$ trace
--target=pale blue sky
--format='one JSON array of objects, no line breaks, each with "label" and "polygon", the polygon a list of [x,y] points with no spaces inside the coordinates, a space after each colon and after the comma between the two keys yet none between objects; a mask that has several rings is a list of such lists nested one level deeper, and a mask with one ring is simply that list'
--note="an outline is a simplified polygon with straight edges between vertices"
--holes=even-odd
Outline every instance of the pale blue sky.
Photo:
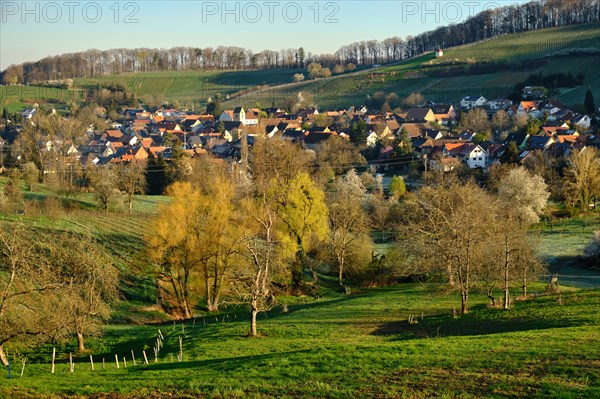
[{"label": "pale blue sky", "polygon": [[256,52],[266,49],[274,50],[303,47],[309,53],[333,53],[343,45],[356,41],[376,39],[381,40],[393,36],[415,35],[442,25],[458,22],[485,9],[508,4],[523,3],[525,0],[484,0],[436,1],[428,0],[320,1],[312,0],[202,1],[198,0],[176,1],[104,1],[70,0],[42,1],[0,0],[0,70],[11,64],[37,60],[46,56],[81,51],[94,48],[102,50],[113,48],[168,48],[178,46],[206,47],[222,45],[249,48]]}]

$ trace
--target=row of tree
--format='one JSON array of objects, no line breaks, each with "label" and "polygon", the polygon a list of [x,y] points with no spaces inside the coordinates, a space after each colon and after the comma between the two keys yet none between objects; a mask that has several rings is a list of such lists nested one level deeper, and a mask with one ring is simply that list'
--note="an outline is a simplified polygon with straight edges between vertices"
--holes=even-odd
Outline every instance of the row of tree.
[{"label": "row of tree", "polygon": [[[342,168],[339,174],[324,177],[307,154],[294,144],[275,139],[257,141],[252,151],[249,174],[242,169],[233,174],[206,161],[198,161],[202,166],[184,182],[177,182],[167,189],[172,200],[151,223],[146,239],[149,256],[154,265],[164,304],[171,312],[185,318],[191,317],[195,305],[202,301],[207,310],[216,312],[223,301],[240,301],[249,305],[251,313],[251,336],[256,334],[256,313],[274,306],[276,294],[281,291],[296,293],[311,291],[318,281],[318,271],[329,270],[337,275],[340,289],[345,290],[346,277],[368,285],[397,282],[401,278],[421,278],[427,275],[445,276],[446,282],[461,294],[463,314],[468,312],[469,293],[474,285],[484,287],[495,305],[494,290],[499,287],[504,291],[503,305],[507,309],[511,304],[510,291],[517,283],[527,297],[527,287],[544,269],[529,238],[528,227],[538,221],[549,195],[543,179],[523,168],[507,167],[495,175],[496,185],[486,190],[469,180],[465,181],[443,174],[436,175],[430,185],[409,195],[401,178],[394,179],[386,196],[381,185],[376,184],[369,190],[365,189],[366,177]],[[396,248],[386,256],[376,256],[373,247],[373,232],[399,237]]]},{"label": "row of tree", "polygon": [[[550,194],[541,175],[510,165],[492,168],[484,188],[468,179],[462,181],[453,174],[429,173],[426,187],[408,194],[401,178],[392,179],[387,196],[381,183],[368,174],[358,175],[351,167],[364,161],[352,144],[340,138],[318,148],[315,156],[288,141],[257,139],[248,160],[234,166],[208,159],[188,160],[193,172],[177,174],[166,192],[172,199],[150,223],[145,239],[148,259],[152,263],[163,306],[171,313],[182,318],[192,317],[195,307],[202,302],[207,311],[217,311],[224,301],[248,304],[251,315],[251,335],[257,335],[256,314],[276,305],[276,295],[283,290],[293,293],[309,292],[316,287],[318,272],[334,272],[343,291],[348,280],[369,285],[393,283],[402,278],[440,278],[460,293],[462,314],[468,312],[470,292],[474,286],[484,288],[494,305],[498,287],[504,292],[503,307],[511,306],[510,289],[518,285],[526,297],[528,284],[544,270],[535,253],[527,228],[537,222]],[[18,227],[2,226],[1,277],[3,291],[0,304],[1,344],[26,335],[56,339],[76,333],[82,349],[86,322],[101,319],[116,288],[114,268],[92,249],[98,245],[88,236],[68,235],[50,238]],[[589,148],[571,155],[566,162],[563,184],[571,200],[586,208],[600,192],[600,159],[596,150]],[[135,170],[133,188],[145,174],[138,166],[122,164],[113,168],[106,166],[91,170],[92,185],[103,208],[107,208],[101,185],[113,192],[117,187],[115,174]],[[374,233],[398,238],[396,248],[385,256],[375,256],[372,237]],[[45,304],[58,301],[53,315],[45,314]],[[8,197],[16,185],[10,178],[3,191]],[[38,325],[53,325],[56,329],[35,330]],[[39,324],[43,317],[55,324]]]},{"label": "row of tree", "polygon": [[1,81],[10,84],[95,76],[128,72],[233,69],[304,68],[304,63],[317,62],[326,67],[332,68],[337,64],[369,65],[400,60],[440,48],[446,48],[471,43],[505,34],[524,32],[551,27],[598,22],[600,13],[600,0],[541,0],[519,5],[511,5],[483,11],[463,22],[446,26],[415,36],[408,36],[405,40],[395,36],[381,41],[375,40],[357,42],[342,47],[334,54],[315,55],[305,52],[303,48],[277,51],[267,50],[257,53],[245,48],[219,46],[215,48],[176,47],[169,49],[152,49],[148,48],[130,49],[93,50],[44,58],[39,61],[10,66],[3,72]]}]

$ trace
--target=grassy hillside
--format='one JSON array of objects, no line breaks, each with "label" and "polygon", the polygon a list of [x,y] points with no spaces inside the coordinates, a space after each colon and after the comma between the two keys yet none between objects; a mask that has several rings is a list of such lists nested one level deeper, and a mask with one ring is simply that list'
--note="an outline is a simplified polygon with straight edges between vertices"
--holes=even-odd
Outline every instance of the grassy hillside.
[{"label": "grassy hillside", "polygon": [[82,100],[82,94],[80,90],[71,90],[47,87],[29,86],[21,85],[23,86],[0,86],[0,109],[6,108],[11,113],[20,112],[26,108],[32,107],[36,103],[46,105],[58,109],[64,108],[66,103],[73,101],[77,102]]},{"label": "grassy hillside", "polygon": [[[320,281],[320,298],[282,298],[271,312],[259,314],[259,330],[263,336],[257,339],[247,339],[248,318],[244,307],[230,305],[223,314],[198,317],[185,323],[183,363],[176,360],[182,327],[169,322],[152,306],[156,301],[153,283],[144,268],[143,244],[146,222],[161,204],[168,203],[165,197],[137,196],[132,217],[117,205],[109,214],[100,212],[91,194],[80,194],[71,205],[79,209],[66,212],[51,206],[54,193],[39,185],[27,195],[24,216],[1,215],[2,222],[22,218],[26,224],[49,231],[91,231],[121,270],[123,303],[114,313],[103,337],[87,340],[88,354],[75,357],[75,374],[69,374],[68,355],[76,350],[75,342],[57,346],[58,362],[56,375],[49,374],[52,345],[13,358],[13,377],[20,372],[20,357],[28,358],[23,378],[0,377],[0,398],[46,398],[91,396],[98,399],[153,398],[286,398],[309,397],[342,398],[348,397],[481,398],[547,397],[596,398],[600,392],[600,291],[569,288],[569,280],[561,278],[563,292],[560,304],[556,295],[544,295],[545,283],[537,283],[529,290],[536,298],[526,301],[517,301],[509,312],[487,307],[488,299],[480,293],[474,291],[471,298],[472,313],[456,318],[451,315],[460,305],[458,293],[441,284],[405,284],[387,288],[354,290],[351,296],[337,293],[335,279],[323,276]],[[547,256],[575,256],[597,226],[597,214],[583,218],[539,226],[542,252]],[[159,329],[165,335],[165,344],[155,364],[152,349]],[[146,351],[151,363],[144,366],[142,349]],[[95,360],[95,371],[90,371],[89,354]],[[120,369],[114,365],[115,353],[120,359]],[[417,323],[409,324],[408,317],[415,316]],[[132,349],[138,363],[133,366]],[[164,323],[138,325],[150,321]],[[281,306],[290,301],[287,311]]]},{"label": "grassy hillside", "polygon": [[515,34],[505,35],[475,44],[462,46],[445,50],[443,57],[432,62],[432,64],[439,64],[451,62],[484,61],[484,62],[519,61],[535,58],[540,58],[551,55],[561,50],[576,48],[600,48],[600,26],[595,24],[568,26]]},{"label": "grassy hillside", "polygon": [[[600,53],[565,56],[554,55],[561,50],[600,48],[600,28],[596,25],[580,25],[542,30],[521,34],[507,35],[474,44],[446,50],[443,58],[437,60],[434,54],[427,54],[398,64],[361,73],[334,78],[309,81],[301,84],[263,91],[230,101],[227,105],[248,102],[280,102],[302,90],[313,94],[317,103],[323,108],[338,107],[364,103],[367,95],[380,91],[395,93],[402,97],[416,91],[421,92],[428,99],[440,102],[456,102],[466,95],[482,95],[489,99],[508,95],[517,83],[521,82],[531,74],[540,72],[546,74],[559,72],[577,74],[581,72],[585,74],[585,81],[581,86],[561,90],[557,96],[567,104],[581,103],[589,85],[596,92],[600,92],[600,70],[596,67],[600,61]],[[483,74],[440,77],[438,72],[444,68],[465,66],[474,62],[512,63],[528,61],[532,64],[524,67],[498,68],[497,72]]]},{"label": "grassy hillside", "polygon": [[[571,56],[558,56],[560,50],[600,48],[600,27],[596,24],[587,24],[548,29],[499,37],[482,42],[445,50],[444,58],[436,59],[433,54],[428,54],[397,64],[381,68],[343,75],[327,79],[312,80],[298,84],[291,84],[294,73],[305,72],[298,70],[275,70],[192,72],[159,72],[113,75],[87,79],[74,79],[74,91],[25,87],[0,87],[0,106],[6,106],[12,111],[20,110],[36,102],[48,102],[59,107],[68,100],[81,97],[81,93],[100,84],[108,85],[118,84],[128,89],[144,102],[178,101],[183,104],[203,106],[207,98],[218,93],[232,98],[223,105],[231,107],[242,104],[246,106],[270,106],[273,101],[283,106],[285,99],[303,90],[312,93],[321,108],[340,107],[365,103],[366,95],[379,91],[390,93],[395,92],[401,97],[416,91],[423,93],[428,99],[439,101],[456,101],[467,95],[481,95],[492,98],[509,94],[514,85],[522,81],[531,73],[547,73],[562,72],[576,74],[583,72],[586,76],[585,81],[581,86],[562,90],[557,96],[567,104],[580,103],[589,85],[596,92],[600,92],[600,53]],[[514,70],[503,70],[493,73],[447,77],[431,76],[432,72],[450,66],[464,66],[475,62],[496,63],[532,61],[541,60],[532,66]]]},{"label": "grassy hillside", "polygon": [[[329,297],[306,304],[290,306],[288,313],[282,313],[280,307],[258,319],[263,338],[246,339],[247,322],[241,312],[224,319],[205,318],[186,323],[183,341],[183,362],[176,361],[182,329],[180,325],[130,326],[111,327],[103,338],[90,341],[89,346],[95,361],[95,371],[90,370],[89,355],[75,358],[75,374],[68,372],[68,354],[74,347],[57,347],[59,362],[55,376],[50,374],[51,347],[44,347],[29,359],[23,378],[0,379],[0,396],[16,398],[78,397],[91,394],[96,398],[294,398],[302,397],[343,398],[347,397],[478,398],[484,397],[499,398],[529,397],[594,398],[600,396],[600,345],[600,291],[571,291],[563,293],[561,306],[555,296],[544,296],[525,302],[518,302],[510,312],[486,308],[482,298],[473,298],[479,305],[467,316],[453,319],[452,310],[456,297],[431,286],[410,284],[382,289],[370,290],[348,296]],[[142,364],[142,349],[150,354],[159,328],[166,340],[157,363]],[[408,324],[408,315],[416,315],[418,323]],[[120,369],[114,365],[115,353],[120,357]],[[137,358],[137,365],[133,365],[131,349]]]},{"label": "grassy hillside", "polygon": [[[10,223],[20,220],[27,226],[45,231],[50,234],[61,232],[91,233],[103,250],[109,254],[122,275],[120,288],[123,300],[112,316],[112,321],[127,322],[167,320],[167,316],[161,312],[157,312],[149,306],[156,303],[156,292],[154,280],[148,273],[148,264],[145,260],[143,239],[148,221],[161,205],[168,203],[168,197],[144,196],[135,196],[132,215],[128,214],[123,203],[111,206],[111,212],[107,213],[103,212],[92,194],[82,193],[71,199],[68,211],[61,209],[60,203],[61,199],[42,185],[38,185],[32,192],[25,192],[25,206],[23,215],[0,214],[0,222]],[[4,179],[0,179],[0,191],[4,185]]]},{"label": "grassy hillside", "polygon": [[120,84],[136,94],[136,96],[146,102],[167,100],[171,101],[175,100],[186,103],[193,101],[204,103],[208,97],[212,96],[216,93],[220,93],[224,96],[265,85],[274,85],[291,82],[294,74],[301,71],[295,70],[255,70],[255,71],[175,72],[162,72],[114,75],[88,79],[75,79],[74,83],[77,88],[88,89],[93,87],[97,84]]}]

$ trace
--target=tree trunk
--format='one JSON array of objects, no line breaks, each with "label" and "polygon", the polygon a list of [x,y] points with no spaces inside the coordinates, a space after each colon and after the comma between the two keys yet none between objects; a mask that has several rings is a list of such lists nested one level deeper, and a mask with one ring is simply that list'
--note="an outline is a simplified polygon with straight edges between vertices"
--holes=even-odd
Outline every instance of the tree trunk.
[{"label": "tree trunk", "polygon": [[509,281],[509,274],[510,256],[509,247],[508,236],[505,236],[505,254],[504,277],[504,300],[503,309],[507,311],[510,307]]},{"label": "tree trunk", "polygon": [[257,335],[257,321],[256,323],[257,313],[258,313],[255,307],[253,305],[251,308],[250,333],[249,332],[250,337],[256,337]]},{"label": "tree trunk", "polygon": [[85,352],[84,339],[83,333],[78,331],[77,333],[78,351],[80,353]]},{"label": "tree trunk", "polygon": [[5,352],[4,351],[3,345],[0,345],[0,364],[1,362],[4,366],[8,366],[8,359]]},{"label": "tree trunk", "polygon": [[522,280],[522,291],[523,299],[526,299],[527,297],[527,278],[526,274],[524,274]]},{"label": "tree trunk", "polygon": [[189,319],[192,317],[190,309],[187,298],[183,300],[183,304],[182,304],[184,316],[185,319]]},{"label": "tree trunk", "polygon": [[455,284],[455,282],[452,267],[449,263],[447,266],[448,278],[448,283],[452,288]]},{"label": "tree trunk", "polygon": [[292,288],[298,290],[302,283],[304,271],[307,265],[306,256],[303,245],[302,239],[299,237],[297,237],[297,244],[298,248],[296,252],[296,257],[295,261],[293,265],[292,276]]},{"label": "tree trunk", "polygon": [[468,313],[468,291],[466,290],[462,290],[461,293],[461,315],[464,315]]},{"label": "tree trunk", "polygon": [[339,277],[338,275],[339,281],[339,286],[342,288],[344,288],[343,281],[343,259],[340,263],[339,268]]},{"label": "tree trunk", "polygon": [[493,294],[493,289],[489,289],[487,292],[487,296],[489,300],[490,299],[492,303],[493,308],[494,307],[496,306],[495,297],[491,294]]}]

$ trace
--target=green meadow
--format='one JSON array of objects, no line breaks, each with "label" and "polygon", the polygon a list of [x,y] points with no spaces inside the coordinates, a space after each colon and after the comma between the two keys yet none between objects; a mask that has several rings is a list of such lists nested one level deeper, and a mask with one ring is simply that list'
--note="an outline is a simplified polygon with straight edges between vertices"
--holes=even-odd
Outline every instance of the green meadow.
[{"label": "green meadow", "polygon": [[[4,223],[20,218],[30,226],[51,231],[92,231],[120,269],[122,298],[102,336],[88,339],[84,355],[76,354],[76,341],[57,345],[56,373],[51,375],[52,344],[17,354],[7,347],[13,366],[10,381],[6,368],[0,378],[0,397],[5,398],[255,398],[346,397],[389,398],[597,398],[600,394],[600,283],[597,272],[580,270],[575,259],[598,225],[597,214],[540,224],[531,233],[539,237],[541,253],[548,259],[562,256],[571,257],[572,268],[581,272],[579,279],[560,278],[561,295],[546,293],[547,278],[530,287],[531,299],[516,301],[509,312],[491,306],[483,293],[475,289],[471,298],[471,313],[457,318],[453,313],[460,308],[459,294],[443,283],[410,283],[371,289],[352,287],[351,295],[339,294],[334,278],[321,274],[315,296],[278,298],[272,310],[258,314],[259,338],[248,338],[248,315],[244,306],[229,304],[218,314],[208,314],[198,308],[193,319],[184,323],[171,321],[156,307],[156,293],[143,256],[145,224],[160,205],[168,204],[166,197],[136,196],[133,215],[129,216],[123,207],[116,206],[107,214],[99,210],[91,194],[82,194],[74,199],[70,211],[49,212],[48,201],[54,194],[40,185],[27,195],[25,215],[2,215]],[[153,349],[160,331],[165,343],[155,360]],[[74,353],[74,374],[69,371],[69,353]],[[183,361],[178,361],[180,336],[183,350]],[[150,363],[144,363],[144,350]],[[520,294],[515,286],[513,298]],[[27,361],[20,377],[24,357]],[[91,371],[90,354],[95,364]]]}]

